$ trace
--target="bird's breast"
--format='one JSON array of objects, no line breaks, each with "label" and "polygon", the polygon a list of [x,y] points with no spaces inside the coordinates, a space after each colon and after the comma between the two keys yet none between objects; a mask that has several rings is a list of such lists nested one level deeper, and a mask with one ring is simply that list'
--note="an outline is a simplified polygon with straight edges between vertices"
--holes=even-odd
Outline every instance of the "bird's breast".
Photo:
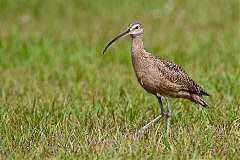
[{"label": "bird's breast", "polygon": [[159,87],[159,74],[155,67],[150,63],[146,63],[142,62],[143,63],[137,63],[133,64],[134,72],[137,79],[140,85],[148,92],[154,94],[156,94],[157,90]]}]

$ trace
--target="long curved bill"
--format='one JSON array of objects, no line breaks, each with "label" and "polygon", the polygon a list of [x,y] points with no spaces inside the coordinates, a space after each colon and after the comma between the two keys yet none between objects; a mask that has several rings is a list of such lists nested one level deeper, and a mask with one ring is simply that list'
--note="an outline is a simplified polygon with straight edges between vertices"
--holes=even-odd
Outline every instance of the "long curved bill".
[{"label": "long curved bill", "polygon": [[105,47],[103,51],[103,55],[104,54],[106,50],[107,50],[110,45],[118,39],[125,36],[128,36],[130,32],[129,28],[127,31],[121,34],[110,41]]}]

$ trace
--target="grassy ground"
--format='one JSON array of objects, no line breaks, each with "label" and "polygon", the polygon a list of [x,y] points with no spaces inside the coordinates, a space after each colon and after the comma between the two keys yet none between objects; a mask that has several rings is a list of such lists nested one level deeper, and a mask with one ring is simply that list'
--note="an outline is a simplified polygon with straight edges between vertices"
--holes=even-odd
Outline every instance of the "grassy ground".
[{"label": "grassy ground", "polygon": [[[238,0],[198,1],[188,0],[156,1],[112,1],[108,0],[92,1],[80,1],[38,0],[26,1],[2,0],[0,4],[0,134],[0,151],[1,159],[10,158],[22,159],[63,158],[136,159],[240,159],[240,57],[240,12]],[[145,136],[136,142],[133,137],[136,131],[159,114],[159,108],[156,98],[145,92],[136,81],[131,64],[130,55],[130,38],[121,39],[109,49],[106,55],[102,55],[103,47],[114,37],[125,30],[129,22],[142,22],[145,30],[145,49],[157,55],[170,60],[182,66],[189,74],[195,80],[209,92],[212,96],[206,100],[212,108],[206,109],[187,100],[171,99],[172,111],[172,118],[171,139],[166,139],[166,119],[162,120],[150,128]]]}]

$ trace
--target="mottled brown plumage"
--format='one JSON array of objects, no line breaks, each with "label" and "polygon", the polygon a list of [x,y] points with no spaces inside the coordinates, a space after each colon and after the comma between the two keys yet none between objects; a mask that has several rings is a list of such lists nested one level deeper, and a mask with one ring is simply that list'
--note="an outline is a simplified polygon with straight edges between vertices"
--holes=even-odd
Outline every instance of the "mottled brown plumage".
[{"label": "mottled brown plumage", "polygon": [[[154,95],[158,98],[161,109],[161,115],[147,125],[142,128],[142,132],[151,124],[162,117],[163,114],[167,115],[169,119],[168,124],[168,128],[170,124],[170,116],[171,112],[169,102],[168,105],[168,113],[166,114],[163,109],[161,100],[161,96],[166,97],[181,98],[188,99],[201,105],[205,107],[209,107],[207,103],[203,99],[202,95],[206,95],[209,96],[209,94],[190,77],[182,68],[168,60],[161,58],[149,53],[144,50],[143,39],[143,29],[140,23],[132,23],[128,25],[128,30],[111,41],[105,48],[103,54],[109,46],[116,40],[121,37],[129,35],[132,37],[131,54],[132,62],[135,74],[140,85],[148,92]],[[169,127],[168,132],[169,134]]]}]

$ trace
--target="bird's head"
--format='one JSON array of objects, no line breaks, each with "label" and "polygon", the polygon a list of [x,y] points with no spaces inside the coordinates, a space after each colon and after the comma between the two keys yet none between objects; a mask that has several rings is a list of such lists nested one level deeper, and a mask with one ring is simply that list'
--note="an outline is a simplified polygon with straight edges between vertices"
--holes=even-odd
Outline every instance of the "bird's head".
[{"label": "bird's head", "polygon": [[131,37],[137,36],[143,34],[143,29],[141,24],[139,23],[130,23],[128,26],[129,34],[127,34],[133,36]]},{"label": "bird's head", "polygon": [[135,37],[139,36],[143,34],[143,29],[140,23],[130,23],[127,28],[127,31],[124,32],[110,41],[106,47],[104,49],[103,54],[104,54],[108,47],[114,42],[120,38],[123,37],[129,36],[129,35],[134,38]]}]

